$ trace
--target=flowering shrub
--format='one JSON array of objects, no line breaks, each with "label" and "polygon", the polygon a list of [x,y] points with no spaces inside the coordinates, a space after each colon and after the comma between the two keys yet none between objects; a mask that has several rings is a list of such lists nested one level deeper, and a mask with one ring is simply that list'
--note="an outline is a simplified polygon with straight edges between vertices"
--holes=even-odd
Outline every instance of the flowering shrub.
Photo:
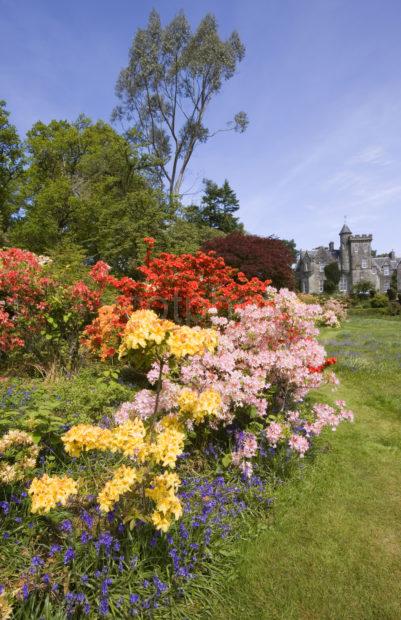
[{"label": "flowering shrub", "polygon": [[[176,493],[181,481],[174,472],[168,471],[175,468],[178,456],[183,452],[186,422],[197,423],[204,421],[206,415],[216,415],[221,403],[219,394],[210,388],[199,394],[187,389],[181,391],[174,414],[159,419],[159,396],[162,390],[162,372],[165,365],[190,355],[203,355],[206,351],[213,352],[217,345],[217,336],[214,330],[179,326],[169,320],[160,319],[152,310],[138,310],[132,314],[125,327],[119,354],[122,358],[139,350],[141,355],[151,355],[160,366],[152,421],[146,426],[139,417],[126,421],[112,429],[83,424],[74,426],[61,437],[67,453],[76,459],[84,452],[93,451],[117,453],[120,457],[119,466],[98,494],[100,510],[106,513],[113,509],[119,499],[131,492],[129,504],[125,509],[126,517],[133,522],[139,517],[145,521],[151,521],[158,530],[167,531],[172,521],[179,518],[183,512]],[[30,490],[33,512],[48,512],[60,503],[65,504],[69,496],[77,493],[76,482],[70,478],[49,478],[45,473],[45,477],[33,480]],[[154,506],[149,508],[147,499],[153,500]],[[121,462],[124,456],[128,460],[127,464]]]},{"label": "flowering shrub", "polygon": [[[62,290],[72,298],[78,316],[84,321],[96,311],[108,286],[120,292],[114,304],[103,306],[85,334],[86,344],[103,359],[112,357],[146,374],[147,385],[115,410],[114,418],[63,427],[60,446],[45,433],[38,447],[23,431],[9,431],[0,441],[0,451],[18,467],[18,476],[5,480],[5,499],[1,503],[3,538],[19,563],[16,574],[1,601],[6,613],[12,613],[9,592],[17,593],[12,600],[21,617],[41,617],[49,608],[61,608],[66,617],[152,617],[155,607],[171,604],[186,582],[212,561],[211,545],[221,546],[250,507],[260,511],[269,505],[271,472],[285,472],[308,453],[316,436],[325,428],[335,430],[340,422],[354,418],[342,400],[331,406],[307,401],[309,391],[327,382],[335,384],[337,379],[328,368],[335,364],[317,340],[321,306],[303,304],[294,293],[268,287],[261,296],[258,282],[252,294],[246,282],[246,295],[233,294],[234,309],[213,299],[220,282],[206,291],[206,281],[214,278],[205,271],[199,282],[200,298],[188,292],[203,326],[190,327],[160,316],[161,307],[133,307],[155,303],[151,296],[135,301],[134,292],[151,290],[151,280],[137,283],[127,278],[114,281],[106,264],[99,263],[91,270],[91,285],[81,282]],[[32,450],[30,463],[7,451],[18,436],[24,450]],[[29,559],[18,553],[20,530],[29,542]],[[176,272],[169,266],[172,282],[185,288],[178,275],[181,264]],[[24,463],[24,480],[20,480],[20,463]],[[17,491],[10,482],[25,482]],[[146,270],[152,265],[149,247]],[[163,275],[157,285],[168,287]]]},{"label": "flowering shrub", "polygon": [[200,323],[204,322],[209,310],[213,308],[226,314],[232,312],[235,308],[251,303],[262,305],[266,303],[265,292],[269,281],[263,281],[256,278],[249,279],[235,269],[226,266],[223,259],[215,256],[213,252],[177,255],[164,253],[155,258],[151,259],[151,250],[154,240],[147,238],[148,250],[146,264],[137,269],[145,279],[139,282],[126,277],[119,280],[110,276],[106,278],[108,284],[120,292],[115,304],[100,309],[98,317],[84,330],[83,343],[94,352],[98,353],[101,359],[105,359],[116,354],[125,324],[132,308],[151,309],[177,322]]},{"label": "flowering shrub", "polygon": [[104,291],[109,284],[109,267],[103,262],[97,263],[88,273],[88,283],[81,281],[68,285],[52,277],[50,263],[30,252],[16,248],[0,250],[0,351],[5,355],[18,350],[32,358],[33,363],[46,366],[56,360],[61,361],[69,360],[73,365],[78,352],[79,339],[83,328],[91,321],[101,304]]},{"label": "flowering shrub", "polygon": [[334,298],[330,298],[322,305],[322,310],[321,325],[332,327],[339,327],[342,322],[346,320],[347,316],[347,308],[345,302]]},{"label": "flowering shrub", "polygon": [[[209,426],[217,431],[222,428],[237,427],[235,448],[231,453],[231,462],[240,467],[248,477],[252,472],[251,459],[270,446],[284,445],[302,457],[309,447],[310,437],[325,426],[336,426],[340,420],[350,419],[344,408],[331,416],[321,416],[317,408],[306,412],[303,402],[309,391],[327,382],[337,383],[334,373],[324,373],[326,368],[336,363],[335,358],[327,358],[324,349],[316,339],[318,332],[315,323],[321,316],[321,306],[302,304],[294,293],[284,290],[278,291],[270,287],[267,291],[268,302],[262,306],[248,305],[238,309],[235,320],[211,314],[210,320],[218,335],[211,350],[198,352],[194,351],[169,373],[157,360],[148,374],[149,383],[158,385],[157,390],[146,389],[138,391],[132,403],[125,403],[115,414],[116,423],[120,423],[137,416],[148,420],[154,415],[155,407],[166,415],[175,416],[177,409],[190,412],[192,422],[203,420],[199,412],[204,406],[211,415]],[[157,328],[152,337],[159,337]],[[214,388],[208,393],[211,384]]]},{"label": "flowering shrub", "polygon": [[33,469],[36,465],[37,458],[39,454],[39,449],[36,444],[34,438],[26,432],[18,430],[9,430],[0,440],[0,482],[7,483],[25,479],[28,471]]}]

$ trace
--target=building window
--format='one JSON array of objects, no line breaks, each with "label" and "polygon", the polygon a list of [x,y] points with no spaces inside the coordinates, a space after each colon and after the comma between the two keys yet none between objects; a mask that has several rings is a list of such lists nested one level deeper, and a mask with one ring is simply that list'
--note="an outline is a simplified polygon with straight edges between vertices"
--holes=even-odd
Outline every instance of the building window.
[{"label": "building window", "polygon": [[357,254],[358,254],[359,249],[357,244],[356,246],[355,244],[354,249],[354,253]]},{"label": "building window", "polygon": [[325,265],[324,264],[320,264],[319,266],[319,270],[321,273],[324,272]]},{"label": "building window", "polygon": [[362,268],[362,269],[366,269],[368,265],[367,262],[367,260],[365,259],[363,259],[361,264]]},{"label": "building window", "polygon": [[389,266],[384,266],[383,271],[384,276],[389,276],[390,274],[390,270]]},{"label": "building window", "polygon": [[319,292],[322,293],[324,292],[324,283],[325,282],[321,281],[319,283]]}]

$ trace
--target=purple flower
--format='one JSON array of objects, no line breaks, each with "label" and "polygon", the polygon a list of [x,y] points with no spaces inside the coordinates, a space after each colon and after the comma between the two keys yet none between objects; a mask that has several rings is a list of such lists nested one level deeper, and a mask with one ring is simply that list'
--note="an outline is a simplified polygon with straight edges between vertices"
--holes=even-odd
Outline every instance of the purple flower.
[{"label": "purple flower", "polygon": [[130,602],[131,604],[135,604],[139,602],[140,598],[141,597],[137,594],[131,594],[130,597]]},{"label": "purple flower", "polygon": [[61,546],[57,544],[55,544],[50,547],[49,556],[49,557],[53,557],[54,555],[60,551],[61,551]]},{"label": "purple flower", "polygon": [[95,541],[95,547],[97,552],[99,553],[101,548],[104,547],[107,554],[108,553],[109,553],[114,539],[110,532],[103,532],[99,537],[97,541]]},{"label": "purple flower", "polygon": [[112,585],[112,579],[108,578],[105,578],[101,585],[101,592],[103,596],[107,596],[109,586]]},{"label": "purple flower", "polygon": [[107,616],[109,612],[109,603],[107,598],[103,598],[100,600],[99,609],[99,614],[102,616]]},{"label": "purple flower", "polygon": [[29,591],[28,584],[24,583],[22,587],[22,589],[23,599],[25,600],[27,599],[29,595]]},{"label": "purple flower", "polygon": [[87,544],[92,538],[92,536],[85,531],[81,534],[80,539],[81,543],[83,544]]},{"label": "purple flower", "polygon": [[94,518],[86,511],[83,511],[81,514],[81,519],[86,526],[90,529],[93,527]]},{"label": "purple flower", "polygon": [[4,515],[6,515],[9,513],[10,507],[8,502],[6,501],[1,501],[0,503],[0,507],[2,510]]},{"label": "purple flower", "polygon": [[72,533],[73,529],[72,522],[68,519],[66,519],[62,521],[60,525],[60,529],[64,532],[69,534]]},{"label": "purple flower", "polygon": [[70,546],[66,551],[64,555],[64,561],[63,559],[64,565],[66,565],[73,561],[75,557],[75,552]]}]

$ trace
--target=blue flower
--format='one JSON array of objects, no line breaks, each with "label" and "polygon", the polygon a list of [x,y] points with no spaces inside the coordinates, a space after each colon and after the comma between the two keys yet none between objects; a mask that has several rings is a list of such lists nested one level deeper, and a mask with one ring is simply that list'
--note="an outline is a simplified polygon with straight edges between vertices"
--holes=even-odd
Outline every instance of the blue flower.
[{"label": "blue flower", "polygon": [[131,604],[135,604],[139,602],[140,598],[141,597],[137,594],[131,594],[130,597],[130,602]]},{"label": "blue flower", "polygon": [[81,534],[80,540],[82,544],[85,544],[89,542],[92,538],[92,536],[85,531]]},{"label": "blue flower", "polygon": [[86,511],[83,511],[81,514],[81,519],[86,526],[90,529],[93,527],[94,520],[92,516]]},{"label": "blue flower", "polygon": [[61,551],[61,546],[57,544],[55,544],[50,547],[49,556],[49,557],[53,557],[54,555],[60,551]]},{"label": "blue flower", "polygon": [[108,578],[105,578],[101,585],[101,592],[103,596],[106,596],[108,593],[108,589],[111,584],[112,586],[112,579]]},{"label": "blue flower", "polygon": [[109,603],[107,598],[103,598],[100,600],[99,609],[99,614],[102,616],[107,616],[109,613]]},{"label": "blue flower", "polygon": [[73,526],[70,520],[68,519],[66,519],[62,521],[60,525],[60,529],[64,532],[69,534],[72,533],[73,529]]},{"label": "blue flower", "polygon": [[0,503],[0,507],[2,510],[4,515],[6,515],[9,513],[10,507],[8,502],[6,501],[1,501]]},{"label": "blue flower", "polygon": [[66,551],[64,555],[64,565],[66,565],[73,561],[75,557],[75,552],[70,546]]}]

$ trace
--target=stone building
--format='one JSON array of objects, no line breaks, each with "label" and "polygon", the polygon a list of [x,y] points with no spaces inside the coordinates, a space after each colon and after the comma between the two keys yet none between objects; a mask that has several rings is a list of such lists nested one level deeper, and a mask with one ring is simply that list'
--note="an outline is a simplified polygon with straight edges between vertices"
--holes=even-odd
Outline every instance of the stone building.
[{"label": "stone building", "polygon": [[340,292],[345,293],[350,292],[355,285],[362,281],[369,281],[375,290],[384,293],[388,290],[394,271],[397,275],[398,290],[401,291],[401,257],[396,257],[394,250],[387,255],[377,257],[372,250],[372,235],[354,235],[345,223],[339,234],[340,238],[340,249],[335,249],[333,241],[326,247],[321,246],[309,251],[301,251],[296,268],[296,275],[301,292],[318,294],[324,292],[325,266],[332,263],[337,263],[341,274],[339,285]]}]

